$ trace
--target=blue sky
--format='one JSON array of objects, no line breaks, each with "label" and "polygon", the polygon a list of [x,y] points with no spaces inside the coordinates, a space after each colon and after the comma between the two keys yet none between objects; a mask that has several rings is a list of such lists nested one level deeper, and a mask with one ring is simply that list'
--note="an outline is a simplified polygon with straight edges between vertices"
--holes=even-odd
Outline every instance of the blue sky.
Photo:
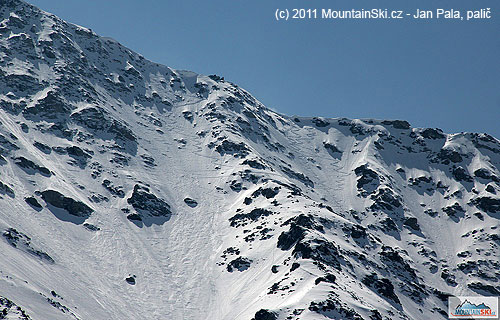
[{"label": "blue sky", "polygon": [[[218,74],[248,90],[267,106],[279,112],[290,115],[357,118],[403,119],[418,127],[438,127],[449,133],[465,131],[486,132],[500,139],[500,0],[424,0],[420,1],[374,0],[279,0],[213,0],[209,1],[189,0],[105,0],[27,0],[42,9],[53,13],[70,22],[85,26],[104,36],[109,36],[151,60],[174,68],[191,70],[204,74]],[[358,9],[384,8],[413,12],[417,9],[453,8],[464,11],[490,8],[492,16],[490,20],[460,21],[440,19],[426,20],[310,20],[276,21],[273,14],[277,8]]]}]

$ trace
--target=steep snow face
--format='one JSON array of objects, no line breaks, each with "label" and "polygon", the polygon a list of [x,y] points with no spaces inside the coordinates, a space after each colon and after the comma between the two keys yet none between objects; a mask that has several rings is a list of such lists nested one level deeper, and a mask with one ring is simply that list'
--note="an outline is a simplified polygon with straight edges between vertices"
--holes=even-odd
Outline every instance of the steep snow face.
[{"label": "steep snow face", "polygon": [[102,38],[85,28],[73,25],[20,1],[2,0],[0,10],[0,234],[0,309],[11,319],[413,319],[446,318],[448,295],[500,295],[499,235],[500,199],[500,141],[486,134],[463,133],[448,135],[437,129],[414,129],[405,121],[360,120],[288,117],[269,110],[243,89],[217,76],[205,76],[152,63],[110,39]]}]

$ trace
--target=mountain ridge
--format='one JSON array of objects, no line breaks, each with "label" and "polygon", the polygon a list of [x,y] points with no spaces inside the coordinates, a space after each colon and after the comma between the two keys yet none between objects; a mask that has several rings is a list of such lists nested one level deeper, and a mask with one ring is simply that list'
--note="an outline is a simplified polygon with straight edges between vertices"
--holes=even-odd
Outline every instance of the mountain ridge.
[{"label": "mountain ridge", "polygon": [[447,134],[432,128],[412,128],[407,121],[284,116],[269,109],[244,90],[218,76],[205,76],[172,69],[149,61],[114,41],[99,37],[88,29],[70,24],[21,1],[1,1],[0,75],[4,80],[0,96],[0,222],[2,250],[8,258],[0,262],[0,303],[11,315],[19,305],[25,315],[37,319],[273,319],[413,319],[445,316],[447,295],[499,294],[498,242],[500,141],[486,134],[467,133]]}]

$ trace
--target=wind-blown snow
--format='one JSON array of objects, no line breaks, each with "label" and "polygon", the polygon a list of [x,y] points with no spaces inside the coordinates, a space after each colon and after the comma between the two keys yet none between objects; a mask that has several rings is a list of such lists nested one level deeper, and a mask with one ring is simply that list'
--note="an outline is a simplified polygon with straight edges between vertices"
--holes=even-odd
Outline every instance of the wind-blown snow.
[{"label": "wind-blown snow", "polygon": [[447,295],[500,295],[499,241],[500,141],[486,134],[446,134],[438,129],[413,128],[405,121],[362,120],[288,117],[269,110],[243,89],[217,76],[205,76],[152,63],[111,39],[102,38],[86,28],[72,25],[21,1],[0,0],[0,212],[0,311],[7,310],[7,316],[16,319],[295,319],[417,319],[446,318]]}]

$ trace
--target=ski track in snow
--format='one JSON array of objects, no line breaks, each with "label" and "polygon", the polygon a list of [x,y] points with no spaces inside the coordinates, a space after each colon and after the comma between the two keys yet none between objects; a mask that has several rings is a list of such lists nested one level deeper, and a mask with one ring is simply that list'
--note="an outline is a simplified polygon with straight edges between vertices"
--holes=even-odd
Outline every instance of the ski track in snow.
[{"label": "ski track in snow", "polygon": [[73,25],[18,0],[0,0],[0,252],[0,312],[7,312],[7,319],[23,319],[23,313],[34,319],[184,319],[188,320],[429,319],[446,318],[446,295],[499,295],[500,270],[498,237],[500,202],[500,142],[490,135],[469,133],[447,134],[436,128],[413,128],[405,121],[362,120],[289,117],[271,111],[241,88],[217,76],[204,76],[155,64],[108,38],[102,38],[85,28]]}]

